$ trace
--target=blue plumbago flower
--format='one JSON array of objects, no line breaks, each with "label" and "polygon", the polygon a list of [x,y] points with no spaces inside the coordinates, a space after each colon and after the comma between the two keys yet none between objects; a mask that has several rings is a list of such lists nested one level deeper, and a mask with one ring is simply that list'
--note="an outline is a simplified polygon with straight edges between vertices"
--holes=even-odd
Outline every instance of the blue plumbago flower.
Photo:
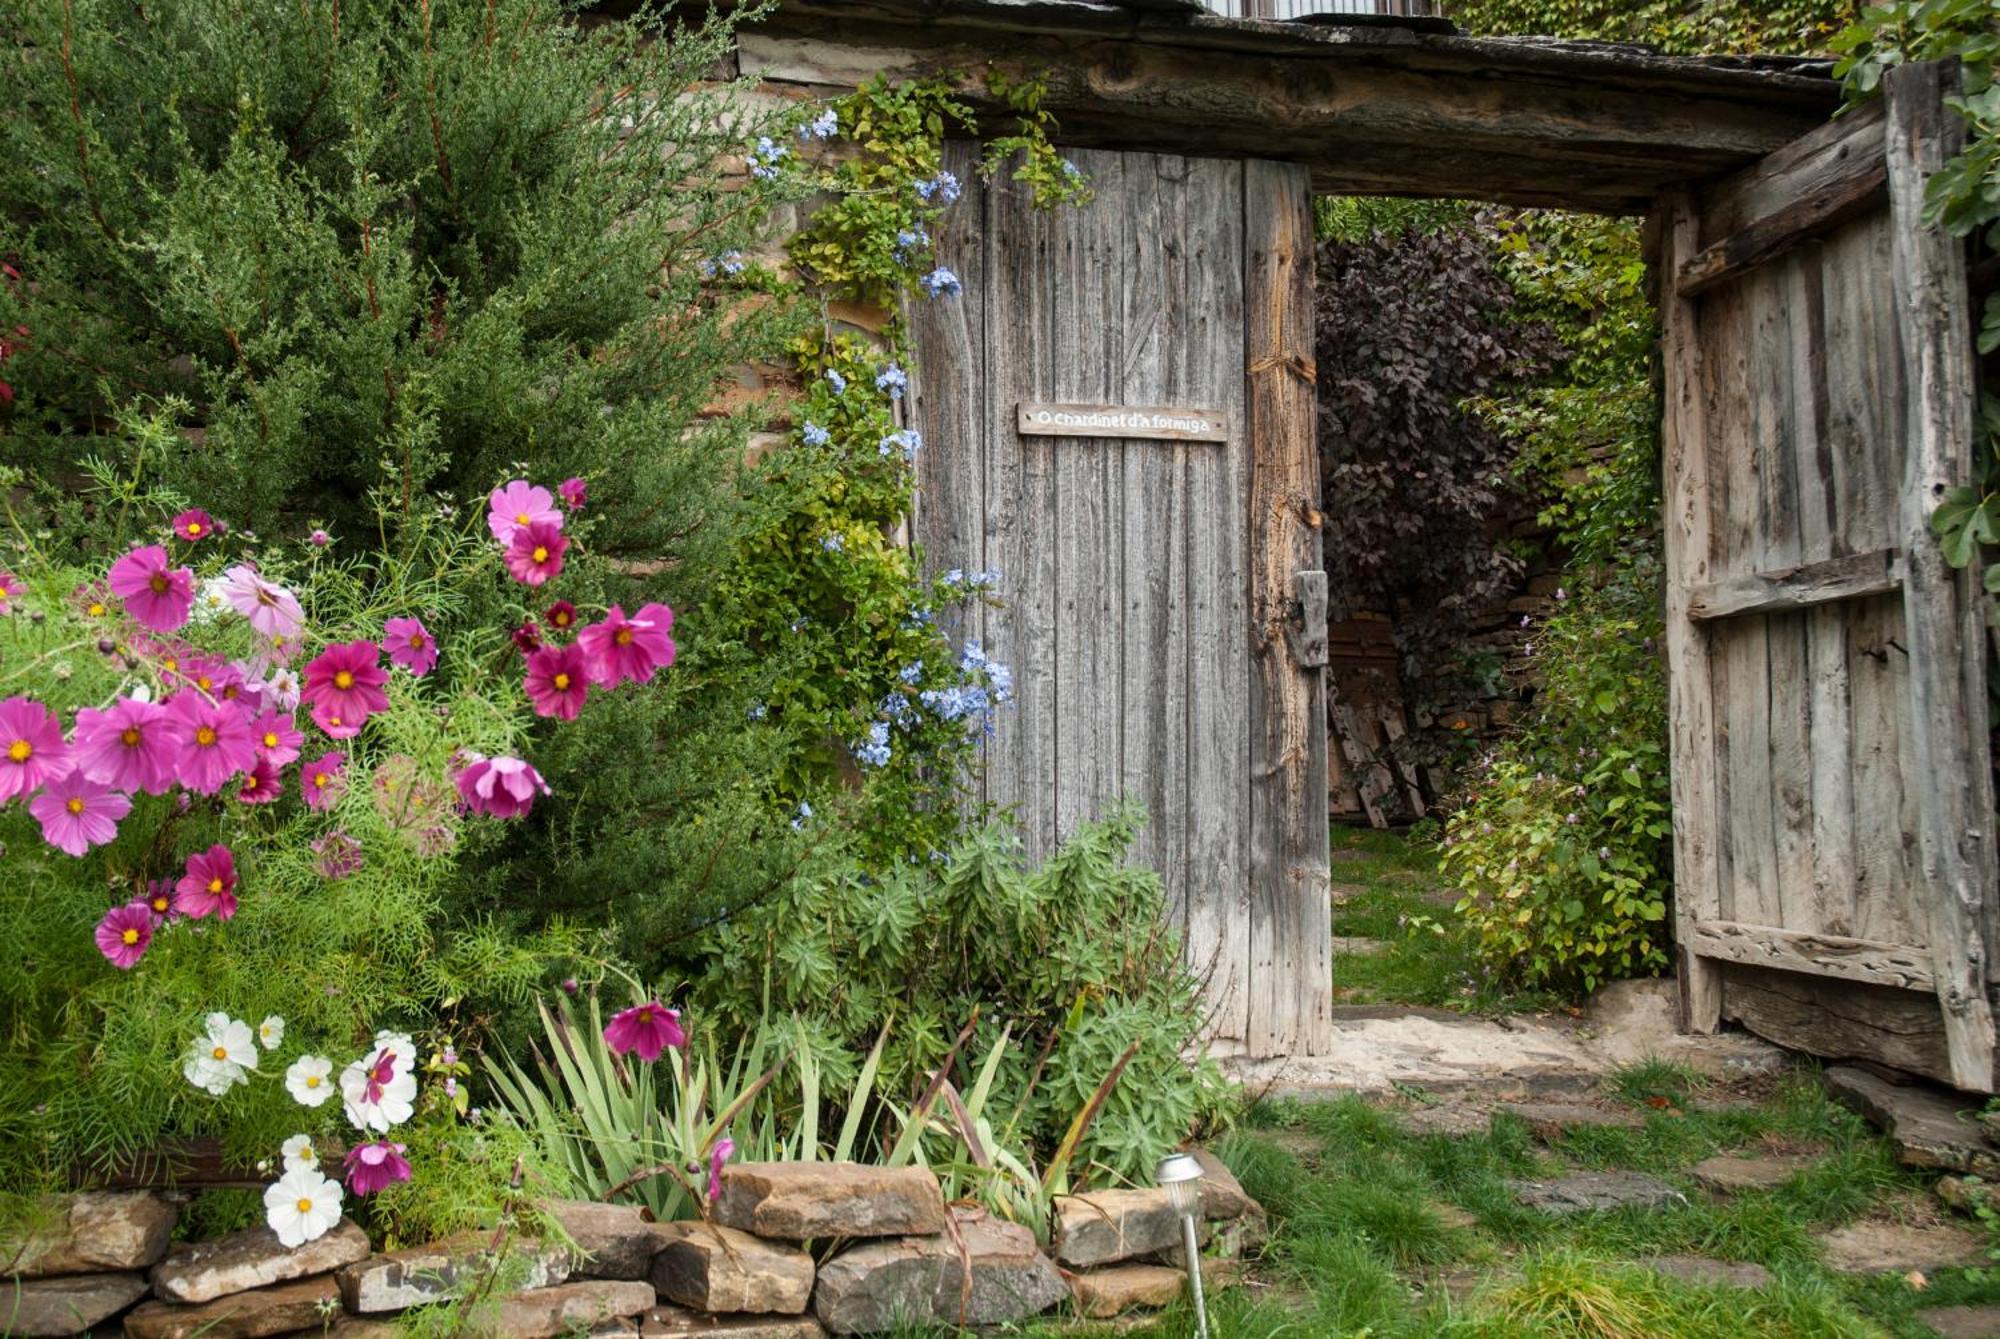
[{"label": "blue plumbago flower", "polygon": [[971,579],[972,585],[991,588],[996,588],[1002,583],[1002,570],[996,566],[981,571],[973,574]]},{"label": "blue plumbago flower", "polygon": [[886,458],[900,450],[906,462],[913,462],[922,446],[921,433],[914,429],[900,429],[881,439],[879,449],[880,455]]},{"label": "blue plumbago flower", "polygon": [[920,198],[926,201],[946,205],[951,204],[959,198],[961,191],[959,179],[952,172],[941,170],[935,177],[917,183],[915,188]]},{"label": "blue plumbago flower", "polygon": [[958,296],[962,291],[962,284],[958,277],[948,268],[940,266],[920,279],[920,286],[934,299],[941,297]]},{"label": "blue plumbago flower", "polygon": [[898,676],[901,682],[907,685],[914,685],[921,679],[924,666],[921,660],[905,666],[900,670]]},{"label": "blue plumbago flower", "polygon": [[875,383],[878,390],[886,391],[892,401],[901,399],[908,386],[908,377],[905,371],[896,364],[892,364],[876,376]]},{"label": "blue plumbago flower", "polygon": [[825,378],[837,394],[845,393],[848,385],[847,379],[837,369],[829,368],[825,371]]},{"label": "blue plumbago flower", "polygon": [[798,133],[801,140],[814,140],[825,141],[835,136],[839,130],[839,122],[837,111],[832,108],[826,108],[812,121],[800,127]]},{"label": "blue plumbago flower", "polygon": [[879,707],[881,713],[897,724],[907,724],[915,714],[914,708],[908,697],[900,693],[892,693],[884,697]]},{"label": "blue plumbago flower", "polygon": [[832,553],[844,552],[844,538],[840,535],[834,534],[823,537],[821,541],[822,550]]},{"label": "blue plumbago flower", "polygon": [[967,585],[967,577],[965,571],[961,568],[948,569],[942,578],[942,584],[950,588],[958,588]]},{"label": "blue plumbago flower", "polygon": [[814,816],[814,812],[809,802],[802,799],[791,821],[791,827],[795,830],[802,829],[806,822]]},{"label": "blue plumbago flower", "polygon": [[702,270],[705,277],[713,278],[719,275],[732,277],[742,274],[747,267],[742,251],[732,250],[719,257],[703,261]]},{"label": "blue plumbago flower", "polygon": [[916,254],[929,245],[930,240],[927,233],[921,229],[905,229],[898,232],[895,243],[895,256],[899,263],[908,264]]},{"label": "blue plumbago flower", "polygon": [[752,721],[762,721],[768,717],[768,708],[766,704],[760,702],[751,704],[747,711],[747,718]]},{"label": "blue plumbago flower", "polygon": [[1066,158],[1061,161],[1061,169],[1066,179],[1073,183],[1082,181],[1084,174],[1082,169],[1071,160]]},{"label": "blue plumbago flower", "polygon": [[890,761],[891,749],[889,742],[890,724],[879,721],[870,727],[868,744],[854,746],[853,752],[856,761],[865,766],[882,767]]},{"label": "blue plumbago flower", "polygon": [[817,447],[826,445],[830,440],[830,432],[825,428],[808,420],[802,427],[802,440],[808,446]]},{"label": "blue plumbago flower", "polygon": [[782,162],[789,156],[789,150],[786,146],[776,143],[767,136],[760,136],[753,150],[746,158],[753,178],[767,181],[776,179],[780,174]]},{"label": "blue plumbago flower", "polygon": [[903,624],[903,628],[911,630],[934,624],[937,618],[936,611],[928,608],[919,608],[906,618]]}]

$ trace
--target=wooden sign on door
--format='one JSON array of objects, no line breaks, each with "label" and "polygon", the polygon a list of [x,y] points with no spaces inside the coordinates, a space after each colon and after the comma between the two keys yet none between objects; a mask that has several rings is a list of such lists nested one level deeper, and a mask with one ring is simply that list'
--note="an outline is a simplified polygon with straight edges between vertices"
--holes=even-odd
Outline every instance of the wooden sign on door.
[{"label": "wooden sign on door", "polygon": [[1018,404],[1019,431],[1022,435],[1174,440],[1222,443],[1229,439],[1229,418],[1223,411],[1193,408],[1029,403]]}]

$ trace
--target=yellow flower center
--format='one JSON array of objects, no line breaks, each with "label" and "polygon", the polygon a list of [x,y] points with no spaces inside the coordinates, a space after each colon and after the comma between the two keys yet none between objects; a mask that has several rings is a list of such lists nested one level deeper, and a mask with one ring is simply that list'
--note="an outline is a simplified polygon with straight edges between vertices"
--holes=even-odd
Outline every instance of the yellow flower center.
[{"label": "yellow flower center", "polygon": [[517,524],[525,526],[531,523],[531,519],[528,513],[522,512],[517,512],[515,519]]},{"label": "yellow flower center", "polygon": [[642,1008],[637,1015],[637,1020],[641,1023],[650,1023],[652,1018],[652,1011],[649,1009]]},{"label": "yellow flower center", "polygon": [[103,617],[108,611],[107,606],[100,601],[93,601],[87,607],[86,612],[89,617]]},{"label": "yellow flower center", "polygon": [[22,739],[16,739],[10,743],[8,750],[8,758],[15,763],[22,763],[28,760],[33,754],[33,748],[29,741]]},{"label": "yellow flower center", "polygon": [[571,681],[569,675],[565,673],[559,673],[554,676],[552,681],[554,686],[560,691],[566,691],[569,686]]},{"label": "yellow flower center", "polygon": [[152,898],[151,908],[155,913],[164,915],[170,909],[170,899],[163,895]]},{"label": "yellow flower center", "polygon": [[354,675],[349,670],[339,670],[334,677],[334,683],[337,688],[344,690],[350,689],[354,682]]},{"label": "yellow flower center", "polygon": [[171,584],[163,573],[156,573],[149,579],[148,586],[154,594],[162,595],[168,593]]},{"label": "yellow flower center", "polygon": [[162,660],[162,667],[166,672],[171,673],[177,671],[178,667],[178,663],[176,658],[168,657]]},{"label": "yellow flower center", "polygon": [[324,788],[329,782],[329,774],[324,772],[314,774],[312,781],[315,788]]},{"label": "yellow flower center", "polygon": [[82,814],[86,808],[84,800],[80,797],[72,797],[66,803],[66,808],[70,814]]},{"label": "yellow flower center", "polygon": [[190,522],[187,524],[186,531],[188,536],[192,538],[197,537],[204,532],[204,527],[198,522]]},{"label": "yellow flower center", "polygon": [[212,1058],[218,1061],[226,1060],[228,1054],[226,1048],[220,1045],[216,1045],[212,1050]]},{"label": "yellow flower center", "polygon": [[120,736],[122,744],[129,748],[138,746],[142,740],[142,732],[135,726],[128,726],[122,731]]},{"label": "yellow flower center", "polygon": [[197,745],[203,747],[212,746],[216,741],[216,733],[213,728],[205,725],[198,728],[194,738]]},{"label": "yellow flower center", "polygon": [[197,687],[205,693],[211,690],[213,682],[211,677],[207,675],[200,675],[195,682]]},{"label": "yellow flower center", "polygon": [[310,1074],[305,1077],[304,1086],[310,1089],[315,1089],[320,1086],[322,1081],[320,1076],[316,1074]]},{"label": "yellow flower center", "polygon": [[299,1213],[303,1214],[307,1214],[311,1212],[314,1206],[313,1201],[309,1198],[300,1198],[296,1203],[296,1207]]},{"label": "yellow flower center", "polygon": [[300,1159],[309,1162],[316,1161],[316,1156],[313,1149],[310,1145],[306,1145],[298,1149],[296,1155]]},{"label": "yellow flower center", "polygon": [[408,640],[408,645],[413,649],[421,650],[424,645],[424,639],[422,634],[412,634]]},{"label": "yellow flower center", "polygon": [[632,631],[627,628],[619,628],[614,635],[614,643],[620,646],[626,646],[632,643],[633,637]]},{"label": "yellow flower center", "polygon": [[222,892],[224,887],[223,881],[218,877],[212,877],[207,886],[208,892],[212,894],[218,894]]},{"label": "yellow flower center", "polygon": [[279,743],[279,737],[276,732],[267,730],[263,736],[263,745],[267,748],[276,748]]},{"label": "yellow flower center", "polygon": [[540,564],[548,561],[549,551],[547,547],[538,545],[534,549],[531,556],[534,562]]},{"label": "yellow flower center", "polygon": [[127,946],[136,945],[139,939],[139,931],[135,928],[126,928],[121,935],[121,942]]}]

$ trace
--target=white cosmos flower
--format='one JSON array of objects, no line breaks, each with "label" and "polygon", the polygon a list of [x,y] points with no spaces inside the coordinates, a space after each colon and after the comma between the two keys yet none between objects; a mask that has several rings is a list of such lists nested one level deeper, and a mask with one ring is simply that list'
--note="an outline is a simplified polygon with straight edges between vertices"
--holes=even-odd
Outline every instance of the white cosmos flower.
[{"label": "white cosmos flower", "polygon": [[257,1053],[251,1030],[247,1024],[222,1012],[207,1014],[205,1035],[195,1042],[184,1065],[183,1073],[190,1083],[219,1097],[237,1083],[247,1082],[247,1070],[255,1068]]},{"label": "white cosmos flower", "polygon": [[313,1167],[291,1169],[265,1191],[266,1221],[282,1245],[292,1249],[324,1235],[341,1220],[342,1188]]},{"label": "white cosmos flower", "polygon": [[301,684],[295,672],[288,668],[274,668],[263,680],[260,686],[264,694],[266,702],[282,711],[291,711],[297,707],[301,697]]},{"label": "white cosmos flower", "polygon": [[274,1051],[282,1044],[286,1021],[280,1016],[274,1014],[266,1017],[257,1030],[259,1044],[267,1051]]},{"label": "white cosmos flower", "polygon": [[378,1033],[375,1051],[350,1065],[341,1073],[340,1084],[347,1118],[360,1130],[384,1133],[413,1116],[417,1087],[414,1071],[417,1053],[411,1040],[407,1035],[386,1032]]},{"label": "white cosmos flower", "polygon": [[302,1105],[315,1108],[324,1104],[334,1094],[334,1084],[331,1077],[333,1068],[331,1060],[317,1055],[303,1055],[290,1066],[285,1075],[285,1084],[292,1097]]},{"label": "white cosmos flower", "polygon": [[189,613],[189,621],[199,627],[213,622],[215,618],[231,609],[226,590],[227,583],[220,577],[210,577],[202,583]]},{"label": "white cosmos flower", "polygon": [[316,1169],[320,1163],[310,1135],[298,1134],[285,1140],[281,1147],[284,1168],[287,1173],[295,1172],[304,1169]]}]

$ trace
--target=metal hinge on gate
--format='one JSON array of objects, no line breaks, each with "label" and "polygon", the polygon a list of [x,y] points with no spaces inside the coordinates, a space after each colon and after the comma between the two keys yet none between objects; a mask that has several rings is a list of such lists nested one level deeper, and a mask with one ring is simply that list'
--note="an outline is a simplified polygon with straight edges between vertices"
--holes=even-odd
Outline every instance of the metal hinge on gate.
[{"label": "metal hinge on gate", "polygon": [[1328,664],[1328,610],[1329,588],[1327,573],[1322,570],[1296,572],[1294,578],[1295,595],[1287,611],[1286,636],[1294,660],[1301,668],[1320,668]]}]

